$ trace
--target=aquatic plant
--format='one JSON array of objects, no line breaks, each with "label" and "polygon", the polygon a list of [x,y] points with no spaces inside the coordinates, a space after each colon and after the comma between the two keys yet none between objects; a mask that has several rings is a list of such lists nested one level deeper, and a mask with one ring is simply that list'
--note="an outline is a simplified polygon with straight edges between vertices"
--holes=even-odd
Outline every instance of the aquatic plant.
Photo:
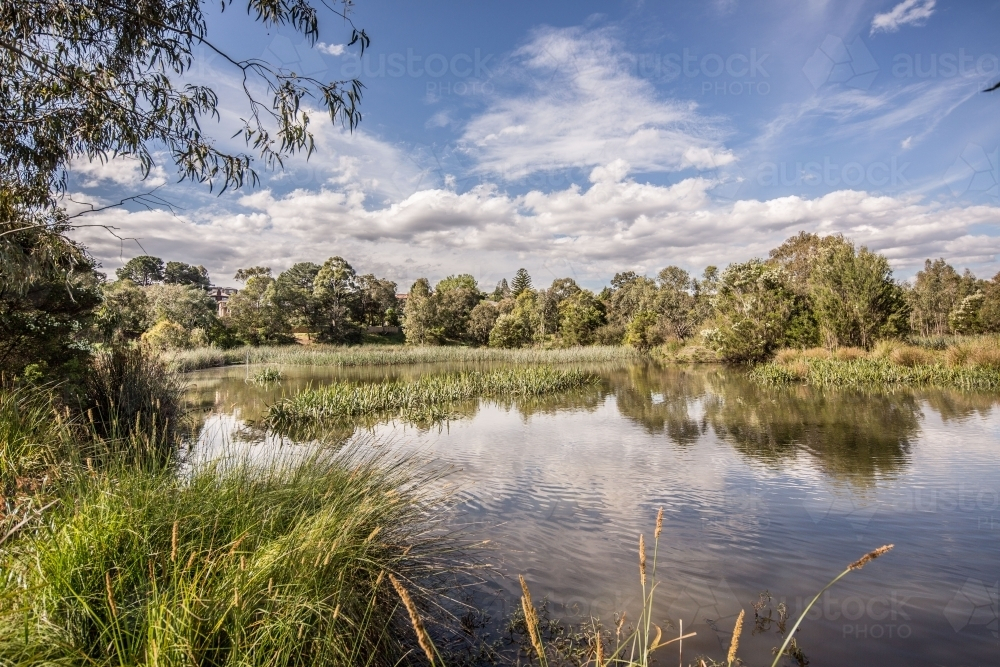
[{"label": "aquatic plant", "polygon": [[448,362],[459,363],[564,364],[625,360],[643,358],[643,353],[633,348],[618,346],[600,346],[548,349],[535,348],[515,349],[481,348],[450,346],[411,347],[391,346],[356,346],[352,347],[323,345],[295,346],[280,346],[243,347],[225,350],[216,348],[202,348],[166,354],[164,358],[172,369],[183,372],[206,368],[249,363],[257,364],[333,366],[378,366]]},{"label": "aquatic plant", "polygon": [[482,398],[502,398],[533,397],[565,391],[598,383],[600,378],[596,374],[577,370],[560,370],[545,366],[530,366],[498,369],[489,371],[468,371],[421,377],[415,380],[357,384],[338,382],[315,389],[306,389],[269,407],[262,421],[265,426],[280,429],[330,420],[397,415],[410,421],[425,422],[447,418],[453,411],[454,404]]},{"label": "aquatic plant", "polygon": [[63,488],[62,500],[36,529],[0,549],[0,566],[6,574],[0,586],[0,664],[59,664],[338,665],[397,665],[409,650],[386,574],[407,585],[418,605],[428,608],[426,583],[445,567],[443,541],[428,534],[428,512],[440,504],[435,475],[406,461],[380,458],[356,448],[344,455],[318,454],[303,462],[278,461],[264,466],[229,459],[184,472],[131,466],[82,473]]},{"label": "aquatic plant", "polygon": [[255,372],[248,377],[248,382],[260,386],[265,386],[280,382],[284,377],[282,373],[279,369],[271,368],[265,368]]}]

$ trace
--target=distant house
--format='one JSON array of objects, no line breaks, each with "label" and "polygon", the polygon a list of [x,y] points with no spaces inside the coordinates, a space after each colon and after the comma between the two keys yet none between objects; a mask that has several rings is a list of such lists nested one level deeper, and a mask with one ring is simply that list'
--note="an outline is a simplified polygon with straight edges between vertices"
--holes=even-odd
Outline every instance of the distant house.
[{"label": "distant house", "polygon": [[216,301],[218,315],[220,318],[225,316],[228,311],[228,302],[231,297],[238,292],[237,288],[213,286],[208,289],[208,295]]},{"label": "distant house", "polygon": [[406,301],[408,298],[408,293],[398,293],[395,295],[398,305],[398,310],[400,314],[404,313]]}]

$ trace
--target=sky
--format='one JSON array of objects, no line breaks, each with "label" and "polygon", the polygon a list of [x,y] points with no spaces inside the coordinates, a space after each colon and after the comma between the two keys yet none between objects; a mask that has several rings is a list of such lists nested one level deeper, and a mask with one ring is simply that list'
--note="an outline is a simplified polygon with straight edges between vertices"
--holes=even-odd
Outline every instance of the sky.
[{"label": "sky", "polygon": [[[177,171],[165,153],[144,181],[135,161],[72,164],[70,200],[102,205],[151,190],[172,205],[148,208],[132,204],[83,217],[90,226],[76,232],[108,273],[142,253],[206,266],[217,285],[233,285],[237,268],[263,264],[277,273],[296,262],[343,256],[357,271],[391,278],[404,292],[415,279],[471,272],[486,289],[524,266],[540,288],[556,277],[572,277],[586,287],[601,288],[620,270],[652,275],[671,264],[699,275],[705,267],[760,257],[797,232],[840,233],[889,257],[897,278],[910,279],[927,258],[942,257],[987,279],[1000,270],[1000,94],[979,91],[1000,79],[1000,0],[804,0],[669,2],[356,0],[350,19],[373,39],[362,60],[345,21],[322,9],[319,41],[313,46],[289,28],[266,29],[241,11],[239,1],[223,13],[209,6],[209,38],[234,58],[258,58],[325,80],[360,78],[365,85],[361,125],[352,133],[314,113],[316,150],[308,160],[294,156],[281,171],[262,171],[259,186],[217,195],[201,184],[177,183]],[[204,130],[230,151],[246,148],[231,136],[248,110],[236,69],[201,46],[187,80],[213,86],[220,95],[220,120],[204,122]]]}]

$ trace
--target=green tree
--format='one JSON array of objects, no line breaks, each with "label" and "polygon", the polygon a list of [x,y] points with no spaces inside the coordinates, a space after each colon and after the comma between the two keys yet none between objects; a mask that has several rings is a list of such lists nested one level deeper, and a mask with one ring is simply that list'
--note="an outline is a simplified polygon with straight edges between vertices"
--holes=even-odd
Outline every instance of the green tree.
[{"label": "green tree", "polygon": [[515,274],[510,288],[512,296],[516,298],[523,292],[531,289],[532,285],[530,276],[525,268],[519,268]]},{"label": "green tree", "polygon": [[217,304],[200,286],[188,284],[163,284],[149,286],[144,290],[147,297],[153,321],[157,322],[165,320],[178,324],[188,332],[198,329],[206,332],[215,328],[217,317]]},{"label": "green tree", "polygon": [[489,341],[490,333],[500,315],[500,310],[498,304],[491,300],[481,300],[470,312],[467,330],[469,340],[477,345],[488,345]]},{"label": "green tree", "polygon": [[694,289],[694,282],[687,271],[675,266],[668,266],[660,271],[657,278],[659,289],[657,303],[658,323],[663,325],[673,336],[683,339],[689,336],[696,323],[694,317],[695,302]]},{"label": "green tree", "polygon": [[786,326],[794,301],[793,294],[788,286],[788,276],[782,268],[769,265],[758,259],[742,263],[730,264],[722,274],[713,304],[715,327],[705,332],[707,343],[717,351],[723,359],[733,362],[752,362],[766,359],[783,340]]},{"label": "green tree", "polygon": [[94,263],[81,246],[33,228],[6,234],[0,253],[0,373],[8,376],[18,376],[30,365],[34,365],[45,376],[52,379],[69,378],[78,381],[88,354],[86,339],[93,311],[100,301],[99,275],[94,271]]},{"label": "green tree", "polygon": [[977,285],[974,277],[968,272],[964,277],[942,258],[933,261],[929,259],[925,261],[924,269],[916,274],[913,288],[908,294],[911,310],[911,324],[922,336],[949,334],[949,314],[959,305],[963,298],[975,291]]},{"label": "green tree", "polygon": [[719,278],[719,273],[716,266],[711,265],[705,268],[701,279],[693,279],[693,303],[692,318],[693,326],[699,326],[710,319],[713,315],[713,302],[718,290]]},{"label": "green tree", "polygon": [[626,326],[624,344],[643,350],[647,350],[663,342],[657,331],[658,314],[651,311],[640,311],[633,316]]},{"label": "green tree", "polygon": [[286,314],[277,303],[274,285],[275,281],[267,267],[252,267],[252,269],[242,269],[237,272],[237,280],[245,280],[244,288],[229,298],[225,322],[239,341],[249,345],[282,344],[292,342],[291,330]]},{"label": "green tree", "polygon": [[372,274],[367,274],[357,277],[357,282],[360,302],[359,307],[361,322],[369,326],[385,326],[394,315],[398,306],[396,294],[397,286],[395,282],[378,278]]},{"label": "green tree", "polygon": [[467,340],[469,336],[468,328],[471,312],[482,299],[481,293],[474,287],[475,283],[463,282],[452,282],[440,281],[433,293],[435,317],[434,321],[435,329],[440,331],[443,337],[450,340]]},{"label": "green tree", "polygon": [[472,292],[479,292],[477,281],[471,274],[460,274],[458,275],[452,275],[445,278],[438,282],[434,289],[436,293],[457,288],[464,288]]},{"label": "green tree", "polygon": [[166,284],[189,285],[193,285],[207,290],[211,285],[211,281],[207,269],[202,266],[194,266],[182,262],[168,261],[163,271],[163,282]]},{"label": "green tree", "polygon": [[513,313],[499,315],[489,335],[489,346],[496,348],[519,348],[529,343],[531,339],[531,330],[526,326],[524,318],[518,316]]},{"label": "green tree", "polygon": [[494,302],[499,302],[511,296],[511,291],[506,279],[502,279],[496,286],[490,297]]},{"label": "green tree", "polygon": [[146,291],[128,279],[124,279],[101,285],[101,303],[95,312],[94,323],[100,341],[106,343],[118,343],[136,340],[156,322]]},{"label": "green tree", "polygon": [[436,308],[429,282],[426,278],[420,278],[411,287],[405,305],[403,327],[407,343],[414,345],[430,345],[439,344],[443,337],[443,332],[437,324]]},{"label": "green tree", "polygon": [[981,326],[984,332],[996,333],[1000,333],[1000,272],[989,281],[983,281],[982,288],[984,296],[984,300],[979,312],[979,318]]},{"label": "green tree", "polygon": [[[224,151],[204,129],[204,119],[219,118],[218,98],[213,88],[183,82],[195,60],[195,50],[201,48],[223,55],[221,62],[235,68],[247,97],[240,135],[267,167],[279,166],[285,156],[313,150],[314,144],[305,103],[309,99],[327,111],[332,120],[353,129],[359,121],[360,80],[323,82],[257,58],[241,60],[211,41],[201,0],[151,0],[138,5],[100,0],[34,0],[0,3],[0,193],[0,208],[15,215],[0,215],[0,219],[61,235],[64,230],[47,224],[62,217],[56,195],[67,187],[66,171],[74,157],[105,161],[111,157],[135,157],[147,174],[154,164],[154,151],[165,150],[177,165],[182,177],[227,188],[257,181],[250,154]],[[286,25],[314,43],[319,35],[319,12],[306,0],[247,0],[248,13],[270,30]],[[369,41],[364,31],[353,30],[350,44],[359,43],[363,52]],[[332,13],[347,18],[347,3]],[[258,97],[258,91],[267,91],[268,99]],[[0,245],[11,240],[0,236]]]},{"label": "green tree", "polygon": [[864,246],[856,250],[850,241],[823,249],[810,276],[810,297],[822,338],[827,346],[858,346],[868,349],[879,339],[898,337],[907,332],[909,313],[902,288],[894,282],[887,259],[880,254],[871,252]]},{"label": "green tree", "polygon": [[604,305],[588,290],[580,289],[559,302],[559,331],[564,343],[568,345],[588,345],[594,343],[596,331],[605,324]]},{"label": "green tree", "polygon": [[982,333],[984,329],[981,314],[987,296],[981,291],[977,291],[961,299],[962,300],[949,316],[949,324],[952,331],[959,334],[977,334]]},{"label": "green tree", "polygon": [[320,312],[319,339],[324,342],[333,343],[350,343],[361,342],[361,333],[357,323],[361,318],[361,300],[356,273],[352,266],[340,256],[334,256],[327,260],[316,275],[313,293],[319,304]]},{"label": "green tree", "polygon": [[145,287],[164,280],[164,262],[159,258],[146,255],[142,255],[131,259],[116,271],[116,275],[119,280],[129,280],[139,286]]},{"label": "green tree", "polygon": [[321,326],[320,318],[321,310],[319,301],[314,295],[316,277],[322,267],[312,262],[301,262],[293,265],[276,278],[274,289],[275,304],[287,315],[291,327],[305,330],[311,333],[318,332]]}]

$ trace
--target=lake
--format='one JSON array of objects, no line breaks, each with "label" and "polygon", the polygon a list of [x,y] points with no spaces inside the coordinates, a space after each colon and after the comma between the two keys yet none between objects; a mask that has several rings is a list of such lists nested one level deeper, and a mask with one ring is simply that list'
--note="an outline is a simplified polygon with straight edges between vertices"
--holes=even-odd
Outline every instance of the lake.
[{"label": "lake", "polygon": [[[684,665],[701,655],[724,659],[739,609],[748,611],[739,655],[750,665],[769,664],[782,603],[793,621],[811,597],[848,564],[881,544],[895,543],[894,551],[842,580],[821,599],[795,636],[812,666],[983,666],[1000,664],[998,585],[1000,570],[1000,396],[928,389],[861,392],[800,387],[770,388],[753,385],[741,371],[711,365],[683,367],[636,363],[589,366],[604,378],[600,386],[540,400],[469,405],[465,417],[431,429],[395,422],[369,427],[378,440],[455,467],[448,480],[460,487],[459,501],[448,517],[467,537],[492,540],[487,556],[502,574],[476,591],[476,604],[497,620],[518,601],[517,573],[525,574],[536,602],[547,596],[550,616],[577,624],[598,616],[609,627],[622,609],[634,620],[639,610],[638,535],[643,532],[650,547],[656,511],[663,506],[665,515],[658,556],[658,589],[653,621],[675,637],[679,627],[698,636],[683,642]],[[455,370],[452,365],[373,368],[285,367],[281,387],[260,388],[247,383],[243,366],[187,373],[188,397],[204,418],[197,446],[210,452],[246,419],[254,419],[282,394],[333,380],[374,381]],[[753,606],[765,590],[771,596],[755,629]],[[676,644],[660,654],[660,664],[676,664]]]}]

